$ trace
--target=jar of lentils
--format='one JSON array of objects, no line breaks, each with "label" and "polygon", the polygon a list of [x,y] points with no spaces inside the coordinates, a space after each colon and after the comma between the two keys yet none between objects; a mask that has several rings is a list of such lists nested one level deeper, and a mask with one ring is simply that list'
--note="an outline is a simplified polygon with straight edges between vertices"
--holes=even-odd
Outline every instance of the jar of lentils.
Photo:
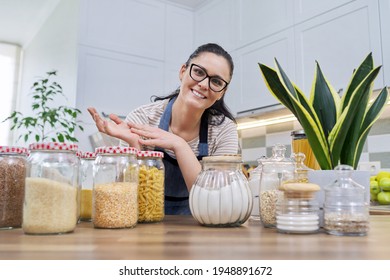
[{"label": "jar of lentils", "polygon": [[78,220],[79,206],[79,186],[78,177],[79,161],[76,155],[78,145],[67,143],[48,142],[46,143],[34,143],[29,146],[30,154],[27,161],[25,195],[23,213],[23,222],[22,227],[24,232],[28,234],[56,234],[72,232],[75,228]]},{"label": "jar of lentils", "polygon": [[164,165],[162,161],[163,153],[156,151],[138,151],[139,175],[138,204],[139,213],[138,222],[158,222],[164,220],[164,178],[165,174],[164,169]]},{"label": "jar of lentils", "polygon": [[0,229],[5,229],[20,228],[22,224],[23,212],[23,204],[25,188],[25,177],[26,161],[27,149],[22,147],[0,146],[0,221]]},{"label": "jar of lentils", "polygon": [[138,186],[139,168],[137,158],[137,149],[130,147],[109,146],[105,147],[100,147],[96,149],[96,157],[93,175],[94,179],[93,192],[92,219],[95,228],[131,228],[136,226],[138,218]]}]

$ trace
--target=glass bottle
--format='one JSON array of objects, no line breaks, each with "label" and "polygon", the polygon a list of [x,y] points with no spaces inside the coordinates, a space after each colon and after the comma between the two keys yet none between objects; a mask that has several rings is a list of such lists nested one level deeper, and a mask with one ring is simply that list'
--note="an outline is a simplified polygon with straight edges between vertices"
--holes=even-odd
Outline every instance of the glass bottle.
[{"label": "glass bottle", "polygon": [[96,157],[93,175],[94,173],[92,220],[95,228],[131,228],[136,226],[138,218],[138,184],[139,168],[137,160],[137,150],[132,147],[109,146],[96,148]]},{"label": "glass bottle", "polygon": [[258,166],[249,172],[249,187],[252,193],[253,205],[250,218],[252,219],[250,220],[260,220],[259,211],[259,198],[260,182],[262,167],[262,161],[266,160],[265,156],[262,157],[258,159],[257,158]]},{"label": "glass bottle", "polygon": [[278,188],[286,181],[292,180],[294,176],[295,165],[292,159],[285,157],[286,147],[281,144],[275,144],[272,149],[272,156],[266,160],[263,161],[260,183],[259,203],[260,207],[260,219],[264,227],[276,227],[276,205],[278,200],[282,198],[282,193]]},{"label": "glass bottle", "polygon": [[25,174],[27,149],[22,147],[0,146],[0,221],[0,229],[5,229],[20,228],[22,224],[23,212],[23,204],[25,189]]},{"label": "glass bottle", "polygon": [[80,182],[81,186],[80,203],[80,221],[92,221],[92,202],[93,180],[93,172],[94,162],[96,158],[96,152],[83,152],[80,156],[81,161],[80,172]]},{"label": "glass bottle", "polygon": [[164,154],[162,152],[154,151],[138,151],[139,175],[138,200],[139,213],[138,222],[158,222],[164,220],[164,175],[165,177],[164,165],[162,159]]},{"label": "glass bottle", "polygon": [[78,177],[78,170],[79,166],[76,154],[78,146],[74,144],[66,143],[46,142],[48,143],[34,143],[29,146],[30,153],[27,162],[25,192],[22,227],[24,232],[28,234],[55,234],[71,232],[75,229],[78,219],[78,211],[79,206],[78,199],[79,188]]},{"label": "glass bottle", "polygon": [[369,205],[365,198],[365,191],[364,187],[355,182],[351,178],[353,167],[346,165],[340,165],[335,168],[337,179],[331,184],[325,187],[324,218],[324,226],[326,233],[334,235],[361,236],[367,235],[369,229]]},{"label": "glass bottle", "polygon": [[211,156],[202,158],[202,169],[191,189],[189,199],[190,209],[193,216],[199,223],[206,226],[221,227],[230,227],[239,226],[245,222],[249,218],[253,205],[252,196],[247,179],[242,171],[242,163],[241,156],[235,155],[226,156]]}]

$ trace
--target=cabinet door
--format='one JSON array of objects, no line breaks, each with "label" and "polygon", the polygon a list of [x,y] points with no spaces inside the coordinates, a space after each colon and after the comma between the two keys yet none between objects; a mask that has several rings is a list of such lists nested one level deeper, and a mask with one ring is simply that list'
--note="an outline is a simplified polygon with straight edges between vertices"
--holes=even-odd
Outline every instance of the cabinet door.
[{"label": "cabinet door", "polygon": [[261,63],[274,68],[274,58],[276,58],[291,78],[295,78],[294,46],[293,29],[291,28],[238,50],[235,55],[236,70],[233,78],[234,82],[234,86],[228,90],[232,93],[227,96],[229,103],[235,105],[234,112],[241,112],[279,103],[269,91],[263,79],[258,63]]},{"label": "cabinet door", "polygon": [[[382,60],[378,5],[378,1],[361,0],[363,1],[355,1],[320,16],[304,23],[296,25],[295,30],[295,36],[297,52],[297,58],[296,62],[297,68],[297,84],[308,96],[310,91],[315,68],[315,61],[318,61],[325,76],[337,91],[345,89],[349,83],[352,73],[369,53],[373,52],[374,62],[376,66],[382,64]],[[375,87],[381,87],[383,84],[383,72],[380,73],[375,83]]]},{"label": "cabinet door", "polygon": [[382,47],[383,55],[383,59],[384,83],[385,85],[390,86],[390,0],[379,0],[379,5],[381,24]]}]

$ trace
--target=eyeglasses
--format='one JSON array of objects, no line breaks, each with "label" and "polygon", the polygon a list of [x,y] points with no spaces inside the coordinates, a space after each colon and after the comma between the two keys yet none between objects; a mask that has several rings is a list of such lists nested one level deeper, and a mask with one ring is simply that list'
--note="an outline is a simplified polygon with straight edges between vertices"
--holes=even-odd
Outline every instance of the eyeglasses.
[{"label": "eyeglasses", "polygon": [[209,76],[204,68],[196,64],[191,64],[190,69],[190,77],[195,81],[200,82],[206,79],[207,78],[209,78],[209,87],[212,91],[216,92],[220,92],[226,88],[229,83],[217,76]]}]

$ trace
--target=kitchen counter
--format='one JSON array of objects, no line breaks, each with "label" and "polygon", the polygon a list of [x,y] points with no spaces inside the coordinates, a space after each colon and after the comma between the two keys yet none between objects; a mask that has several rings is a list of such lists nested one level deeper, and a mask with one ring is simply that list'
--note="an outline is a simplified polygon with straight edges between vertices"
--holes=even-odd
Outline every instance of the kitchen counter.
[{"label": "kitchen counter", "polygon": [[111,259],[115,260],[128,259],[146,260],[151,259],[179,259],[183,260],[194,259],[202,260],[207,259],[266,259],[270,260],[291,259],[299,260],[312,259],[321,260],[349,259],[353,260],[382,259],[390,260],[389,234],[390,230],[390,216],[386,215],[370,216],[370,233],[364,237],[353,237],[333,236],[322,233],[306,235],[297,235],[276,233],[276,229],[266,229],[257,221],[248,221],[243,226],[235,228],[213,228],[201,226],[190,216],[167,216],[163,222],[155,224],[138,224],[134,229],[94,229],[92,223],[83,222],[78,224],[74,232],[69,234],[36,236],[23,234],[22,229],[6,230],[0,230],[0,259],[16,260],[21,259],[32,259],[47,260],[51,259],[68,260],[88,259],[93,260]]}]

